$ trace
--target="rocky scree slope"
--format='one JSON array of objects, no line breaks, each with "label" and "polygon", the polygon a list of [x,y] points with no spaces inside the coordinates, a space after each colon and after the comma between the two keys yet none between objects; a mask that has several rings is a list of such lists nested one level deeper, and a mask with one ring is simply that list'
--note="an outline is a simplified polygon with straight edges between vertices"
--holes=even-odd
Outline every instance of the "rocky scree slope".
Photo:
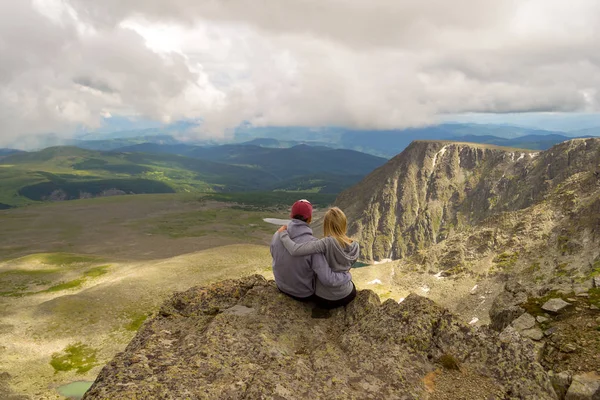
[{"label": "rocky scree slope", "polygon": [[508,398],[555,399],[556,395],[548,376],[534,359],[532,344],[517,337],[504,340],[492,331],[485,329],[476,330],[458,321],[452,314],[425,298],[413,294],[400,304],[391,300],[381,303],[373,292],[364,289],[348,307],[336,310],[326,319],[311,318],[311,305],[294,301],[278,291],[273,282],[255,275],[238,280],[230,280],[176,294],[162,306],[157,316],[145,322],[133,341],[103,369],[84,399],[277,399],[443,399],[472,398],[501,399]]},{"label": "rocky scree slope", "polygon": [[[507,218],[505,213],[523,211],[532,206],[551,201],[576,218],[580,217],[567,209],[585,199],[594,197],[600,172],[600,138],[573,140],[559,144],[544,152],[539,152],[465,143],[434,141],[415,141],[406,150],[372,173],[357,185],[340,194],[335,203],[347,213],[350,222],[349,233],[361,242],[363,258],[367,260],[400,259],[414,254],[450,238],[455,234],[482,224],[490,227],[490,218]],[[597,220],[587,221],[581,218],[581,223],[589,227]],[[560,190],[565,185],[575,186],[569,192]],[[590,208],[599,208],[600,200],[596,201]]]}]

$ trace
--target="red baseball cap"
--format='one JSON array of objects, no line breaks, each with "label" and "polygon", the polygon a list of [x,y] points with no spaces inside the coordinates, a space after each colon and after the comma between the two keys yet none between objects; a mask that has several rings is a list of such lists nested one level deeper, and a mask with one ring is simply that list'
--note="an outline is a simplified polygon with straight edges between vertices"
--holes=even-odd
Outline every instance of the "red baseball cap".
[{"label": "red baseball cap", "polygon": [[293,218],[296,216],[300,216],[307,220],[311,218],[312,214],[312,206],[309,201],[305,199],[297,200],[293,205],[291,209],[290,217]]}]

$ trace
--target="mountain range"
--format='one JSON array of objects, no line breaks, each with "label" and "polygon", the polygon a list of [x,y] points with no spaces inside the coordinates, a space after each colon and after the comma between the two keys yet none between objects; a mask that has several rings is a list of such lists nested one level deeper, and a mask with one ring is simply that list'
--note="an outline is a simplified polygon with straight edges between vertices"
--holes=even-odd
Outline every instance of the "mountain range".
[{"label": "mountain range", "polygon": [[[398,130],[356,130],[334,127],[309,128],[305,127],[254,127],[245,125],[238,127],[229,139],[219,142],[209,139],[198,140],[189,130],[198,128],[197,124],[182,122],[162,127],[157,127],[109,132],[99,132],[80,135],[75,139],[67,139],[53,135],[42,135],[29,143],[35,143],[37,149],[55,146],[74,146],[87,149],[107,151],[147,143],[166,145],[187,145],[199,147],[211,147],[224,144],[241,144],[267,147],[288,148],[303,144],[355,150],[386,158],[390,158],[401,152],[414,140],[447,140],[466,141],[541,150],[574,137],[586,137],[600,135],[600,129],[594,128],[571,132],[553,131],[497,124],[448,123],[431,126]],[[21,148],[17,142],[13,147]]]},{"label": "mountain range", "polygon": [[354,151],[308,146],[298,146],[291,148],[265,148],[249,145],[229,145],[207,148],[182,145],[162,145],[148,144],[144,144],[120,151],[102,152],[70,147],[52,147],[36,152],[23,152],[7,156],[0,160],[0,201],[6,205],[19,205],[22,201],[63,200],[86,197],[94,197],[111,193],[227,192],[268,191],[287,191],[335,194],[357,182],[374,169],[384,164],[385,159]]},{"label": "mountain range", "polygon": [[496,141],[498,145],[536,149],[545,149],[553,145],[574,137],[595,135],[594,130],[570,133],[504,125],[484,124],[469,124],[448,123],[431,126],[398,130],[354,130],[343,128],[307,128],[293,127],[279,128],[273,127],[238,129],[234,138],[239,141],[260,138],[268,138],[280,140],[293,140],[316,141],[343,148],[351,149],[389,158],[399,153],[415,140],[445,140],[468,141],[479,143],[486,143],[490,141]]}]

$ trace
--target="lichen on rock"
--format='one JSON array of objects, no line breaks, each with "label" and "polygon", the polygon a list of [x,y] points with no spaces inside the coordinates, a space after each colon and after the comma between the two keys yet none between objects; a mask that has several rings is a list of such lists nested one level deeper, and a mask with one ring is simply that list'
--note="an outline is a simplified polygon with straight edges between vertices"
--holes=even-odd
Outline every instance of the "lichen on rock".
[{"label": "lichen on rock", "polygon": [[[468,379],[453,379],[452,391],[442,384],[445,374],[469,374],[491,384],[498,398],[523,398],[556,399],[550,379],[534,358],[532,343],[524,340],[500,341],[497,333],[487,329],[475,329],[461,322],[453,314],[425,298],[411,294],[400,304],[391,300],[382,303],[372,291],[362,290],[350,305],[333,311],[328,319],[311,319],[312,305],[298,302],[280,293],[273,282],[255,275],[237,280],[229,280],[175,294],[163,306],[157,316],[146,321],[132,342],[103,369],[84,399],[308,399],[424,399],[434,393],[444,396],[465,392],[472,396],[473,384],[467,391]],[[439,362],[450,357],[461,370],[447,369]],[[424,381],[426,375],[430,377],[426,388]]]}]

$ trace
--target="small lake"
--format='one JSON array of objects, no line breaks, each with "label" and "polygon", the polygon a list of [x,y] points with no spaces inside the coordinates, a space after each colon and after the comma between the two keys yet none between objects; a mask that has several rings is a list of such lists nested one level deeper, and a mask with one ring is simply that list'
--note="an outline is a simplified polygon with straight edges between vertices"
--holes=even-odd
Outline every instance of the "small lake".
[{"label": "small lake", "polygon": [[58,387],[58,391],[61,395],[71,399],[81,399],[88,389],[92,386],[93,382],[89,381],[77,381],[69,384]]},{"label": "small lake", "polygon": [[264,218],[263,221],[268,223],[270,224],[282,226],[283,225],[288,225],[288,223],[292,220],[287,219],[271,218]]}]

